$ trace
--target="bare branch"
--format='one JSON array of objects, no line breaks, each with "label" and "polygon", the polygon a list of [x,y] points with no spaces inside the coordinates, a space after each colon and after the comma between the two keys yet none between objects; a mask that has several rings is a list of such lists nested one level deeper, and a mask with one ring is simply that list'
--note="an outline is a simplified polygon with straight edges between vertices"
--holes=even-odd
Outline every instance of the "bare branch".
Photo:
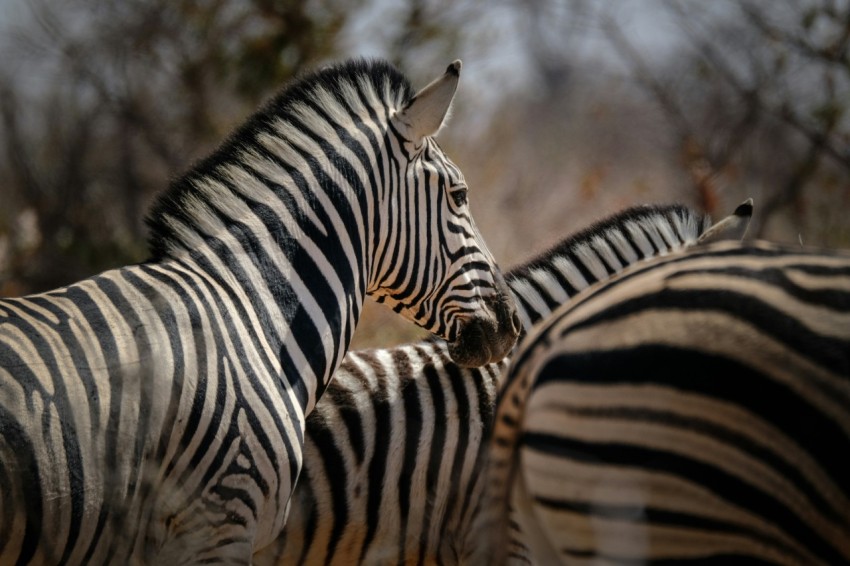
[{"label": "bare branch", "polygon": [[831,140],[832,129],[824,137],[824,132],[807,124],[792,108],[790,104],[771,104],[761,94],[762,84],[747,85],[735,73],[719,53],[714,42],[705,37],[703,33],[692,25],[692,19],[687,16],[678,4],[670,3],[671,8],[678,17],[680,24],[686,31],[686,35],[694,44],[697,52],[733,89],[745,104],[756,107],[759,111],[779,119],[804,136],[838,164],[850,170],[850,149],[843,145],[837,140]]},{"label": "bare branch", "polygon": [[[0,117],[4,126],[2,129],[3,143],[11,170],[17,181],[16,186],[22,189],[17,191],[17,197],[30,202],[42,198],[45,193],[45,188],[39,181],[34,172],[34,168],[25,149],[26,145],[21,132],[18,120],[20,109],[15,93],[4,80],[0,90]],[[14,187],[6,187],[10,190]]]}]

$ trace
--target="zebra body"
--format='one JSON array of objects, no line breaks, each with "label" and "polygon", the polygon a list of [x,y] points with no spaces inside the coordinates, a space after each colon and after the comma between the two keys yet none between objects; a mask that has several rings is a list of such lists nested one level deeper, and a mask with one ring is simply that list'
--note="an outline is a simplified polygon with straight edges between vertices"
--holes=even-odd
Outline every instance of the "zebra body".
[{"label": "zebra body", "polygon": [[[472,545],[469,528],[480,504],[487,444],[500,378],[506,362],[468,370],[453,364],[443,343],[430,340],[393,348],[349,352],[320,403],[307,419],[304,469],[293,497],[293,509],[284,531],[275,543],[255,557],[255,564],[463,563]],[[695,243],[710,225],[708,218],[680,206],[633,207],[567,239],[534,260],[511,271],[506,277],[526,330],[580,290],[638,260],[662,254]],[[739,210],[741,218],[751,214],[751,208]]]},{"label": "zebra body", "polygon": [[718,244],[636,266],[576,299],[534,330],[517,348],[497,412],[484,534],[497,550],[486,563],[508,562],[510,550],[499,544],[500,533],[507,532],[509,504],[539,563],[688,562],[799,564],[837,564],[850,562],[850,373],[850,254],[756,243],[748,246]]},{"label": "zebra body", "polygon": [[430,137],[441,125],[457,84],[461,63],[451,64],[445,75],[415,95],[406,79],[387,63],[356,60],[320,71],[293,83],[161,197],[150,216],[152,259],[144,264],[112,270],[55,291],[0,302],[0,556],[0,563],[250,563],[253,552],[275,538],[285,522],[292,489],[301,467],[304,421],[345,354],[367,293],[444,338],[460,363],[482,363],[502,358],[516,339],[518,327],[504,282],[469,216],[463,177]]}]

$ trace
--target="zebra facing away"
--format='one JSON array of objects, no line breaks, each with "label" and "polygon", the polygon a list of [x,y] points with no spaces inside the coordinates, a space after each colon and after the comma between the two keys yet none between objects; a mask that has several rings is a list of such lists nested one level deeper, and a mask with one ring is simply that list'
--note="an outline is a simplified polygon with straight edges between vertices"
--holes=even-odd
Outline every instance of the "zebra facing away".
[{"label": "zebra facing away", "polygon": [[[290,517],[279,539],[253,557],[257,565],[288,564],[463,563],[471,545],[468,530],[481,498],[486,443],[504,362],[475,369],[462,369],[452,362],[443,343],[431,340],[399,347],[349,352],[306,424],[303,471],[293,495]],[[619,213],[571,237],[506,276],[526,329],[545,316],[580,290],[631,263],[693,244],[700,238],[741,237],[753,208],[749,200],[732,216],[709,229],[709,218],[680,206],[637,207]]]},{"label": "zebra facing away", "polygon": [[850,347],[850,253],[812,250],[757,243],[747,246],[721,243],[643,264],[614,277],[559,310],[527,336],[516,349],[499,404],[493,436],[488,501],[479,529],[491,544],[482,546],[482,564],[510,562],[510,551],[500,540],[516,519],[537,562],[542,564],[669,563],[850,564]]},{"label": "zebra facing away", "polygon": [[218,150],[165,191],[149,216],[152,258],[144,264],[115,269],[51,292],[0,302],[0,563],[125,564],[251,563],[252,552],[274,540],[286,520],[291,491],[301,467],[304,422],[345,354],[367,294],[449,341],[448,351],[461,366],[499,361],[514,344],[520,325],[507,287],[470,218],[464,178],[431,138],[441,126],[456,89],[461,62],[450,64],[445,74],[415,95],[407,79],[386,62],[358,60],[326,68],[293,83],[244,124]]}]

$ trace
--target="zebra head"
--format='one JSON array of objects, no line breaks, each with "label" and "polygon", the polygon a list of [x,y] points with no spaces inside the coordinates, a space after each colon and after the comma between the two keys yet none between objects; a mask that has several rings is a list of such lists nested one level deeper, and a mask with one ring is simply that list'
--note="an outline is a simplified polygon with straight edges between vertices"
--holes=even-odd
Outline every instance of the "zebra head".
[{"label": "zebra head", "polygon": [[403,161],[398,165],[400,189],[386,202],[382,217],[395,220],[394,225],[387,225],[380,236],[383,242],[369,293],[378,301],[449,342],[449,351],[454,361],[461,366],[474,367],[501,360],[514,345],[521,327],[511,294],[470,213],[467,186],[461,172],[448,158],[433,138],[444,123],[457,87],[462,62],[454,61],[442,76],[405,101],[389,120],[389,143],[399,144],[393,154]]}]

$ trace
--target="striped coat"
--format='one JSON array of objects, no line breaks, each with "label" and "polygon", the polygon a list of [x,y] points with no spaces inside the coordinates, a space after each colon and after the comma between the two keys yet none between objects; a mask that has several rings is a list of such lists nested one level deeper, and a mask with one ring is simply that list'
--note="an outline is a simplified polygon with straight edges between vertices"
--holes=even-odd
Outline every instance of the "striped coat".
[{"label": "striped coat", "polygon": [[590,564],[617,562],[831,564],[850,563],[850,385],[850,253],[756,243],[746,246],[721,244],[635,266],[557,311],[518,346],[499,407],[492,447],[488,507],[480,532],[485,541],[482,563],[510,562],[510,549],[501,543],[501,534],[509,530],[507,508],[511,504],[538,563]]},{"label": "striped coat", "polygon": [[[393,348],[349,352],[325,395],[307,421],[304,470],[294,494],[291,517],[280,538],[254,558],[257,564],[464,563],[474,545],[469,530],[481,502],[488,433],[492,425],[495,401],[505,362],[474,369],[461,368],[452,362],[443,343],[431,340]],[[512,270],[506,277],[527,328],[596,280],[605,279],[625,265],[696,243],[701,238],[740,237],[752,210],[749,202],[734,215],[709,229],[708,219],[681,206],[636,207],[622,212],[568,238],[531,261]],[[522,554],[522,543],[518,539],[516,551]]]},{"label": "striped coat", "polygon": [[0,563],[124,564],[250,563],[253,552],[275,538],[285,523],[292,489],[301,467],[305,421],[345,354],[367,294],[449,341],[454,359],[471,366],[501,359],[514,344],[519,325],[506,287],[470,216],[464,178],[431,138],[441,126],[458,82],[460,62],[416,94],[399,71],[380,61],[353,61],[318,71],[290,85],[163,194],[149,216],[152,255],[146,263],[108,271],[67,287],[37,295],[0,301],[0,556]]}]

